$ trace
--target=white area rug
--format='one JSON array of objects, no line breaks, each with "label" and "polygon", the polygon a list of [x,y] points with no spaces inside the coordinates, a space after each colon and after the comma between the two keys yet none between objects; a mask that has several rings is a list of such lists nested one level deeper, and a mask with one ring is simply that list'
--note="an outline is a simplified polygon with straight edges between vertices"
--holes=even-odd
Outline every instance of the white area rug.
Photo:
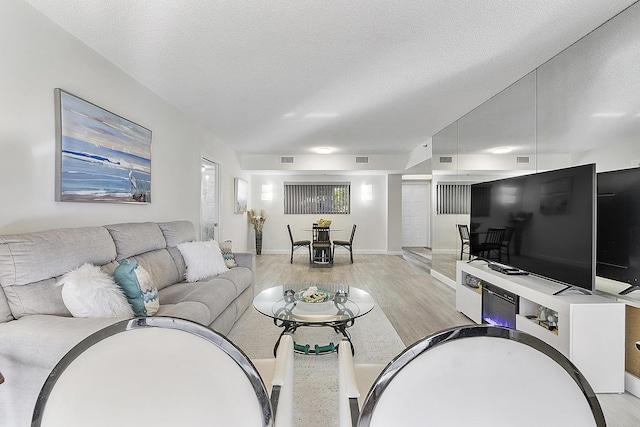
[{"label": "white area rug", "polygon": [[[294,425],[298,427],[329,427],[338,426],[338,359],[336,353],[316,355],[295,354],[294,371]],[[376,306],[373,311],[357,319],[354,325],[348,329],[355,349],[355,363],[388,363],[405,348],[403,343],[380,308]],[[254,308],[250,307],[236,324],[227,336],[251,358],[264,358],[273,357],[273,347],[282,330],[274,325],[272,319],[257,312]],[[334,332],[332,328],[322,327],[308,327],[299,329],[293,336],[296,343],[325,345],[331,342],[338,344],[343,336]]]}]

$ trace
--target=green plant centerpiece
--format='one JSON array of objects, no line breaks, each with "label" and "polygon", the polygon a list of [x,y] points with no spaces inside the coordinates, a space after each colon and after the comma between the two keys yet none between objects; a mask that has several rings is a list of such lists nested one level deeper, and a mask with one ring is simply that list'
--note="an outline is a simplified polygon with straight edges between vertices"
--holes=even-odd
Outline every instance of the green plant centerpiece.
[{"label": "green plant centerpiece", "polygon": [[266,219],[266,215],[264,209],[261,209],[258,214],[255,209],[248,210],[248,216],[249,220],[253,226],[255,231],[256,247],[256,254],[261,256],[262,244],[262,234],[264,223]]}]

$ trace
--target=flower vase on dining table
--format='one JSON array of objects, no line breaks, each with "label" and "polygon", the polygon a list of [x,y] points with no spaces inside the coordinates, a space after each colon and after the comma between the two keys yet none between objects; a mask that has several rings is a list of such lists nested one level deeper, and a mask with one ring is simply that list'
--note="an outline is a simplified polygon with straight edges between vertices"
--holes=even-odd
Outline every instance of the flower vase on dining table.
[{"label": "flower vase on dining table", "polygon": [[261,255],[262,247],[262,231],[257,231],[256,229],[255,233],[256,247],[256,253],[257,255]]}]

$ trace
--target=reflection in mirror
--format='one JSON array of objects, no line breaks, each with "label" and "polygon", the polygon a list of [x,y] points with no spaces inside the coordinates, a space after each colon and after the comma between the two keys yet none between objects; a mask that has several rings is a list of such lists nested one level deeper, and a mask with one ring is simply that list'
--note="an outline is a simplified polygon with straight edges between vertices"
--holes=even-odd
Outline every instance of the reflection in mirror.
[{"label": "reflection in mirror", "polygon": [[545,170],[580,164],[596,163],[598,171],[612,170],[637,166],[640,161],[640,67],[640,26],[640,4],[636,4],[538,68],[537,116],[537,147],[539,155],[538,169]]},{"label": "reflection in mirror", "polygon": [[[435,190],[438,180],[462,183],[484,182],[508,176],[594,163],[598,172],[640,166],[640,55],[640,25],[640,3],[636,3],[488,101],[444,129],[433,137],[433,181]],[[455,279],[455,267],[450,266],[460,255],[460,239],[455,223],[469,223],[469,215],[442,215],[435,213],[433,223],[433,270],[452,284]],[[504,154],[491,154],[491,148],[512,147],[512,152]],[[438,161],[442,157],[449,157],[453,160],[446,165]]]},{"label": "reflection in mirror", "polygon": [[433,196],[432,239],[432,271],[441,278],[445,280],[455,276],[455,255],[450,252],[459,253],[460,244],[456,225],[457,221],[456,215],[443,213],[440,205],[441,197],[439,192],[445,184],[455,184],[458,178],[457,164],[458,142],[457,144],[458,123],[454,122],[433,136],[432,141],[433,151],[432,192]]},{"label": "reflection in mirror", "polygon": [[[434,155],[434,186],[438,187],[436,181],[445,182],[455,182],[461,186],[467,186],[467,197],[469,197],[471,184],[493,180],[516,174],[532,173],[535,168],[535,72],[532,72],[440,132],[433,139],[434,151],[438,156]],[[451,281],[455,281],[455,261],[460,258],[462,240],[457,225],[462,224],[471,227],[468,208],[466,211],[446,214],[441,212],[436,213],[434,233],[433,269]],[[444,156],[449,156],[453,159],[450,164],[443,165],[439,160]]]}]

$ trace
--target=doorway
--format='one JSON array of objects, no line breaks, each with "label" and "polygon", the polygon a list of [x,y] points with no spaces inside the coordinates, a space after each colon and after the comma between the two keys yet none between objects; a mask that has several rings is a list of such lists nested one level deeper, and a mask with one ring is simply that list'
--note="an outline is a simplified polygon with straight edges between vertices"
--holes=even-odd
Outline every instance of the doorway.
[{"label": "doorway", "polygon": [[219,184],[219,170],[220,168],[218,164],[203,157],[201,164],[201,219],[200,217],[201,228],[200,232],[201,240],[213,240],[218,238],[220,225],[219,220],[220,205]]},{"label": "doorway", "polygon": [[402,242],[402,247],[431,247],[430,224],[430,183],[421,181],[419,182],[412,182],[406,181],[402,183],[402,231],[403,235]]}]

